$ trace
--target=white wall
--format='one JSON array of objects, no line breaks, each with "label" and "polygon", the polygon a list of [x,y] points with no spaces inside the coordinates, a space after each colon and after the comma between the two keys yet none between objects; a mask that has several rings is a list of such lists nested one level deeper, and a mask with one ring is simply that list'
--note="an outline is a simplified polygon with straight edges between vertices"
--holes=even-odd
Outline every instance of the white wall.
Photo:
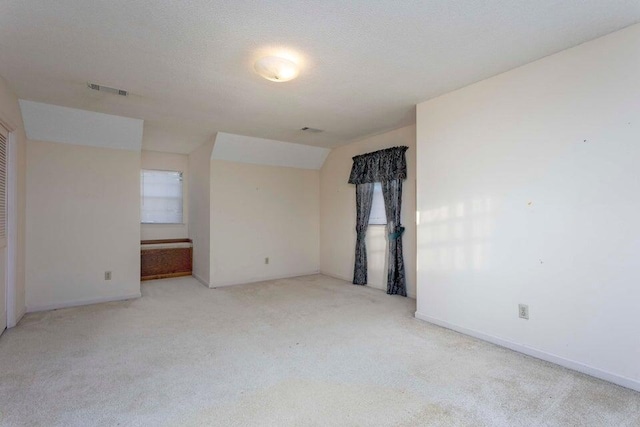
[{"label": "white wall", "polygon": [[189,236],[193,242],[193,275],[206,286],[210,285],[210,187],[210,158],[214,139],[202,145],[189,154],[188,177],[190,185],[188,190],[189,206],[188,212]]},{"label": "white wall", "polygon": [[[406,153],[408,173],[407,179],[403,185],[402,222],[405,227],[403,238],[403,247],[408,295],[415,298],[415,201],[416,141],[415,126],[408,126],[396,130],[364,139],[332,150],[322,168],[320,180],[321,240],[320,261],[321,273],[351,281],[353,277],[356,235],[355,230],[355,186],[347,183],[351,169],[353,156],[390,147],[404,145],[410,147]],[[386,290],[387,272],[387,244],[385,226],[370,226],[367,231],[368,276],[369,286]]]},{"label": "white wall", "polygon": [[[212,160],[211,165],[211,286],[220,286],[315,273],[319,272],[319,171],[313,170]],[[269,256],[269,265],[263,262]]]},{"label": "white wall", "polygon": [[[9,324],[16,324],[25,312],[25,258],[26,238],[25,234],[26,186],[26,136],[22,116],[17,97],[8,86],[4,79],[0,76],[0,120],[14,135],[17,151],[17,162],[16,166],[17,174],[17,251],[15,259],[16,277],[15,298],[13,310],[14,318],[9,320]],[[5,291],[1,288],[0,293]]]},{"label": "white wall", "polygon": [[189,197],[189,176],[188,169],[189,159],[188,155],[153,151],[143,150],[141,156],[142,169],[173,171],[178,171],[183,173],[183,224],[141,224],[141,240],[168,239],[173,239],[188,238],[189,234],[188,229],[189,205],[188,201]]},{"label": "white wall", "polygon": [[[59,307],[140,296],[140,254],[139,247],[140,225],[139,192],[140,152],[124,150],[90,147],[29,140],[27,144],[27,204],[26,219],[28,226],[26,236],[27,244],[26,295],[28,312]],[[112,271],[112,281],[104,281],[104,271]]]},{"label": "white wall", "polygon": [[[418,229],[418,290],[417,317],[471,333],[640,390],[640,348],[638,312],[640,297],[638,258],[640,254],[640,169],[637,164],[640,157],[640,25],[634,26],[418,105],[417,113],[418,183],[417,201],[421,220]],[[518,319],[518,303],[529,304],[530,320]]]}]

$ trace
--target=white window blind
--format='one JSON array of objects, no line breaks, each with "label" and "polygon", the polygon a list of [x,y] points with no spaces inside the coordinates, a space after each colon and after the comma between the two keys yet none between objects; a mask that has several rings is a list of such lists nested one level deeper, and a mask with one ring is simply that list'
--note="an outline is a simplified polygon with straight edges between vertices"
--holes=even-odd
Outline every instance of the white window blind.
[{"label": "white window blind", "polygon": [[141,223],[148,223],[171,224],[179,224],[183,223],[183,178],[181,172],[173,171],[147,170],[142,170],[141,175]]},{"label": "white window blind", "polygon": [[7,229],[7,162],[7,135],[4,129],[0,127],[0,244],[2,244],[6,241]]},{"label": "white window blind", "polygon": [[383,225],[387,224],[383,195],[381,185],[380,183],[375,183],[374,186],[372,205],[369,221],[369,225]]}]

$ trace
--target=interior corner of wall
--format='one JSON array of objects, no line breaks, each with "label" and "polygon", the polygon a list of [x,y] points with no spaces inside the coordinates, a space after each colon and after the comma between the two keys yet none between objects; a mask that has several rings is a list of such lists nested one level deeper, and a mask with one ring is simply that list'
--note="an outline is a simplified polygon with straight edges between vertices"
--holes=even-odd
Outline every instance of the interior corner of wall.
[{"label": "interior corner of wall", "polygon": [[215,145],[217,139],[220,133],[221,132],[216,132],[206,144],[208,144],[208,149],[207,149],[210,160],[213,160],[213,152]]},{"label": "interior corner of wall", "polygon": [[321,173],[324,167],[327,163],[327,161],[335,149],[331,148],[326,152],[326,154],[320,165],[320,166],[318,169],[320,172]]}]

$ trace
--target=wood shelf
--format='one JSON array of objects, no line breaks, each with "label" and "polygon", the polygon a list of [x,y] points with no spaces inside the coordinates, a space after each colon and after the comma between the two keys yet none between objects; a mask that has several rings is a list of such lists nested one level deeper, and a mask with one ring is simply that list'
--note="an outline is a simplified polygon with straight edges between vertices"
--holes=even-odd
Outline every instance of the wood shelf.
[{"label": "wood shelf", "polygon": [[187,238],[182,238],[184,239],[168,239],[146,240],[141,240],[141,245],[161,244],[180,243],[192,243],[192,240]]},{"label": "wood shelf", "polygon": [[163,239],[159,240],[145,240],[141,241],[141,281],[184,276],[188,276],[192,274],[192,247],[158,248],[144,248],[144,245],[191,243],[191,239]]}]

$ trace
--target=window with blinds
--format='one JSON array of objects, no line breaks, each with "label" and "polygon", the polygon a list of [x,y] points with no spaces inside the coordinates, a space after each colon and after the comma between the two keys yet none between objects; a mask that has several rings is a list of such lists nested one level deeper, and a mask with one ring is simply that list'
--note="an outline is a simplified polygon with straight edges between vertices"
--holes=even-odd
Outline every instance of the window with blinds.
[{"label": "window with blinds", "polygon": [[6,242],[7,230],[7,136],[8,136],[4,129],[0,127],[0,243]]},{"label": "window with blinds", "polygon": [[148,170],[142,170],[141,175],[141,222],[147,224],[183,224],[183,181],[182,172],[174,171]]},{"label": "window with blinds", "polygon": [[386,225],[387,223],[384,201],[381,184],[377,181],[374,185],[374,189],[371,210],[369,220],[369,225]]}]

